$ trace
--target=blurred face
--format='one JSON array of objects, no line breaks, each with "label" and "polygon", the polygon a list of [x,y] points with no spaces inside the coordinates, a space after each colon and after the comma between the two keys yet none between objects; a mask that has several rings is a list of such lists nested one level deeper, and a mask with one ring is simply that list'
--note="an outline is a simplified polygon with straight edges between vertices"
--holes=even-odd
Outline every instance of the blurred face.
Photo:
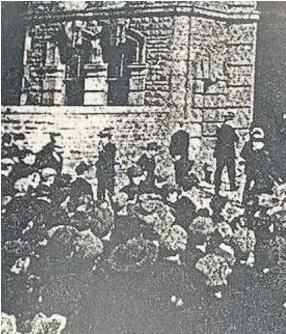
[{"label": "blurred face", "polygon": [[35,161],[36,156],[34,154],[28,153],[23,160],[24,163],[28,165],[32,165],[36,162]]},{"label": "blurred face", "polygon": [[173,225],[169,231],[165,240],[166,245],[170,250],[175,251],[183,251],[186,249],[187,241],[187,233],[181,226],[177,225]]},{"label": "blurred face", "polygon": [[12,165],[6,165],[5,168],[1,169],[1,175],[5,176],[9,176],[9,175],[12,170]]},{"label": "blurred face", "polygon": [[54,183],[55,179],[55,175],[51,175],[51,176],[46,177],[42,183],[43,184],[47,186],[47,187],[51,187]]},{"label": "blurred face", "polygon": [[103,137],[102,139],[101,137],[101,141],[103,145],[105,145],[109,142],[109,138],[107,137]]},{"label": "blurred face", "polygon": [[177,161],[181,159],[181,155],[176,155],[175,157],[175,161]]},{"label": "blurred face", "polygon": [[170,203],[175,203],[178,199],[178,192],[176,191],[173,192],[168,194],[167,199]]},{"label": "blurred face", "polygon": [[262,149],[265,145],[263,142],[259,141],[254,141],[253,144],[253,149],[254,151],[258,151]]},{"label": "blurred face", "polygon": [[88,207],[89,208],[91,203],[91,199],[89,195],[84,195],[79,198],[79,203],[76,210],[79,212],[84,212],[88,211]]},{"label": "blurred face", "polygon": [[25,148],[25,144],[23,140],[16,140],[15,143],[20,150],[21,150]]},{"label": "blurred face", "polygon": [[139,185],[145,178],[145,176],[143,175],[139,176],[133,176],[132,178],[133,182],[135,185]]}]

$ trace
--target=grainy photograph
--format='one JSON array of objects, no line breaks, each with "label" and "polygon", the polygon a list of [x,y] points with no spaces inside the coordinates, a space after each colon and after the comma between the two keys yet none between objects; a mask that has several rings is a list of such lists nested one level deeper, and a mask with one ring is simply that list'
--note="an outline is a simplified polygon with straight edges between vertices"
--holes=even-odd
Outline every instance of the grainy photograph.
[{"label": "grainy photograph", "polygon": [[1,8],[1,257],[1,334],[286,334],[286,2],[269,1],[1,1]]}]

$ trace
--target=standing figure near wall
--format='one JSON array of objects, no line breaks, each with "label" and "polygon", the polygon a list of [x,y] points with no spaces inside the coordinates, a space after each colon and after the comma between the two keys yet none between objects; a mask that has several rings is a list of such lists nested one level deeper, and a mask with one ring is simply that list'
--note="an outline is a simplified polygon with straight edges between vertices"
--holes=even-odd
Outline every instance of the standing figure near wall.
[{"label": "standing figure near wall", "polygon": [[184,159],[188,160],[189,154],[189,135],[183,128],[183,123],[181,122],[179,123],[180,129],[172,135],[171,140],[170,146],[169,148],[172,158],[174,158],[179,155],[180,155],[182,159]]},{"label": "standing figure near wall", "polygon": [[143,154],[140,158],[137,163],[140,167],[146,174],[146,179],[141,183],[141,187],[140,188],[143,193],[156,193],[157,190],[155,184],[156,177],[155,173],[156,165],[156,154],[160,148],[157,144],[156,142],[151,142],[147,144],[147,152]]},{"label": "standing figure near wall", "polygon": [[261,128],[255,127],[251,132],[250,136],[250,140],[246,142],[241,152],[241,156],[245,161],[245,168],[246,180],[244,188],[243,197],[245,202],[248,198],[248,197],[254,194],[267,193],[272,195],[272,188],[277,184],[282,183],[281,179],[277,173],[270,157],[269,151],[265,148],[265,137],[264,132]]},{"label": "standing figure near wall", "polygon": [[232,126],[227,122],[234,119],[234,114],[231,112],[224,117],[224,122],[222,126],[217,130],[217,137],[216,144],[214,152],[214,156],[216,159],[216,169],[214,177],[215,189],[215,193],[219,193],[221,183],[222,173],[225,166],[227,168],[230,185],[230,191],[234,191],[237,190],[235,179],[236,179],[235,166],[235,144],[238,144],[239,139]]},{"label": "standing figure near wall", "polygon": [[105,128],[98,136],[102,139],[100,145],[102,146],[99,155],[98,160],[96,163],[96,176],[98,181],[97,190],[97,200],[106,200],[106,190],[110,196],[114,196],[115,178],[115,166],[116,146],[111,141],[112,136],[111,132],[111,128]]},{"label": "standing figure near wall", "polygon": [[50,142],[41,149],[36,155],[36,159],[35,164],[36,168],[42,169],[48,167],[55,169],[59,175],[61,173],[63,166],[62,147],[58,145],[57,146],[57,142],[56,137],[60,137],[60,134],[54,133],[50,133]]}]

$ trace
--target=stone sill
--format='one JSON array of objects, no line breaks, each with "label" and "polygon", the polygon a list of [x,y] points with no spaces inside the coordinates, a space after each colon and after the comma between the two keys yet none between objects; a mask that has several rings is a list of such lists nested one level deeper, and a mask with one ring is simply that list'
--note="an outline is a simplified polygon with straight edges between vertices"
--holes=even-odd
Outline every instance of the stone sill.
[{"label": "stone sill", "polygon": [[[10,106],[1,106],[1,113],[6,115],[13,114],[41,114],[41,113],[54,115],[53,114],[110,114],[153,114],[151,113],[158,114],[158,113],[165,114],[169,114],[170,111],[164,107],[135,106],[37,106],[33,105],[19,106]],[[9,107],[11,111],[6,112]]]}]

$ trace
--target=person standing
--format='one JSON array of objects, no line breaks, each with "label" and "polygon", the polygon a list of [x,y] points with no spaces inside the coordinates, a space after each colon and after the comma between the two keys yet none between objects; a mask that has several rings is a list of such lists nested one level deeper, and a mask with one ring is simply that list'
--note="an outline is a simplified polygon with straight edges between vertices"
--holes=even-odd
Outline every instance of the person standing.
[{"label": "person standing", "polygon": [[265,135],[263,129],[256,127],[251,132],[250,136],[250,140],[246,142],[242,150],[240,155],[245,161],[245,170],[246,180],[243,193],[243,200],[246,201],[248,197],[254,194],[259,194],[264,192],[270,194],[272,193],[272,189],[275,184],[282,183],[282,180],[278,174],[272,161],[270,155],[269,151],[265,148]]},{"label": "person standing", "polygon": [[169,150],[172,157],[173,158],[177,157],[175,156],[180,156],[184,160],[188,160],[189,154],[189,141],[190,143],[189,135],[183,128],[183,123],[179,122],[180,129],[172,135]]},{"label": "person standing", "polygon": [[228,122],[234,119],[234,113],[230,112],[224,117],[224,122],[221,127],[217,131],[217,137],[216,144],[214,152],[214,156],[216,159],[216,169],[214,177],[215,193],[219,193],[221,183],[222,173],[225,166],[227,168],[230,185],[230,191],[234,191],[237,190],[235,179],[236,179],[235,166],[235,147],[238,143],[239,139],[233,127]]},{"label": "person standing", "polygon": [[111,132],[112,128],[106,128],[98,135],[102,139],[101,144],[102,148],[99,153],[98,161],[96,163],[96,176],[98,181],[97,192],[97,200],[105,200],[106,196],[106,191],[112,196],[114,195],[115,179],[115,168],[116,146],[111,141],[112,136]]}]

